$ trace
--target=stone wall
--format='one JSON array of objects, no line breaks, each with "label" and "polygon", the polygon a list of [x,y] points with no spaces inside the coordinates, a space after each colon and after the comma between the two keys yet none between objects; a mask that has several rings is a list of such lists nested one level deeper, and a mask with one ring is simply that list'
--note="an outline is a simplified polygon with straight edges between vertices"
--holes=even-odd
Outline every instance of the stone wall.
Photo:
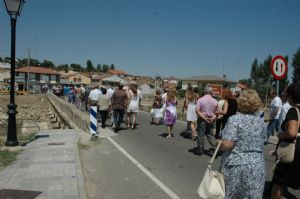
[{"label": "stone wall", "polygon": [[53,107],[59,116],[73,129],[81,129],[89,133],[90,123],[89,115],[77,109],[75,105],[71,104],[64,100],[52,94],[48,94],[49,101],[50,101]]}]

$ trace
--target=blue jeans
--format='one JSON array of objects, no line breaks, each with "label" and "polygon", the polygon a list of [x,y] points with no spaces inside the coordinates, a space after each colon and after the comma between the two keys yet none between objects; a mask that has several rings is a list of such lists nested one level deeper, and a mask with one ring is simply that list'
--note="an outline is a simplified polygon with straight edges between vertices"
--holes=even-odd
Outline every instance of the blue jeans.
[{"label": "blue jeans", "polygon": [[117,129],[121,127],[120,126],[123,120],[125,110],[123,109],[114,109],[113,112],[113,118],[115,126]]},{"label": "blue jeans", "polygon": [[271,120],[270,120],[267,128],[267,132],[268,138],[269,136],[274,134],[274,128],[278,134],[278,119],[273,119]]},{"label": "blue jeans", "polygon": [[206,136],[208,141],[211,146],[215,147],[216,143],[213,134],[214,122],[212,123],[208,123],[204,120],[202,119],[198,119],[197,124],[197,132],[198,136],[197,145],[199,148],[204,149],[205,143],[205,136]]}]

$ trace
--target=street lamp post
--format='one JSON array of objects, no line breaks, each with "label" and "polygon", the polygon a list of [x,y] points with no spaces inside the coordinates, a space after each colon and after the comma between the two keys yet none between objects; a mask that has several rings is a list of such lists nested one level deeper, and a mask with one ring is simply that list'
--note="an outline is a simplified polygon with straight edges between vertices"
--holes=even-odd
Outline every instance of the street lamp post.
[{"label": "street lamp post", "polygon": [[8,125],[7,140],[5,144],[7,146],[18,146],[19,144],[18,139],[17,141],[16,122],[16,116],[17,112],[16,109],[17,105],[15,103],[15,51],[16,43],[15,45],[16,37],[16,26],[17,16],[21,16],[20,15],[23,5],[26,2],[23,0],[4,0],[5,5],[7,11],[10,16],[11,24],[11,71],[10,92],[10,104],[6,107],[8,107]]}]

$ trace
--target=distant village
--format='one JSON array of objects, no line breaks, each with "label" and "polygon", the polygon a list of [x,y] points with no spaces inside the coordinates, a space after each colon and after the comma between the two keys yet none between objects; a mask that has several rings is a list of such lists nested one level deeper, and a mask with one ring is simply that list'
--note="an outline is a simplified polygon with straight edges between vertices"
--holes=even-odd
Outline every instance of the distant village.
[{"label": "distant village", "polygon": [[[223,87],[229,87],[234,92],[239,91],[246,88],[246,86],[237,82],[230,80],[225,77],[221,77],[214,75],[207,75],[199,74],[199,76],[194,76],[186,78],[168,77],[153,77],[132,75],[123,70],[111,69],[104,73],[102,72],[78,72],[70,70],[66,72],[63,70],[54,70],[46,67],[30,66],[26,66],[24,67],[16,68],[15,82],[16,92],[21,94],[28,93],[40,93],[43,86],[53,87],[55,85],[66,85],[73,86],[82,85],[90,87],[96,86],[109,87],[115,87],[118,83],[129,84],[133,83],[138,85],[144,95],[153,95],[156,89],[167,89],[172,90],[183,91],[190,85],[194,87],[198,87],[200,91],[208,84],[213,88],[213,95],[220,96]],[[5,62],[0,62],[0,90],[4,93],[9,90],[10,80],[10,64]]]}]

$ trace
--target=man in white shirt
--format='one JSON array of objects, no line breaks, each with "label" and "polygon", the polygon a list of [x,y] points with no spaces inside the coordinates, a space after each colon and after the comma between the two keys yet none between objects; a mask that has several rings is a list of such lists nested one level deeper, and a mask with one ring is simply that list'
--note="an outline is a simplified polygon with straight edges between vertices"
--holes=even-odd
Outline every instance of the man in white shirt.
[{"label": "man in white shirt", "polygon": [[95,103],[96,105],[102,93],[101,92],[98,88],[98,86],[94,86],[92,91],[91,91],[89,95],[89,101],[91,106],[94,102],[92,101],[96,101]]},{"label": "man in white shirt", "polygon": [[292,106],[289,103],[287,99],[287,96],[286,89],[285,89],[281,96],[282,103],[283,103],[279,117],[278,124],[279,133],[283,132],[283,128],[282,130],[281,126],[286,117],[286,115],[288,111]]},{"label": "man in white shirt", "polygon": [[274,128],[278,134],[278,131],[279,133],[278,126],[279,117],[281,110],[282,106],[282,102],[280,98],[277,95],[277,93],[275,89],[271,89],[270,93],[272,98],[270,109],[270,120],[267,129],[268,137],[274,134]]}]

